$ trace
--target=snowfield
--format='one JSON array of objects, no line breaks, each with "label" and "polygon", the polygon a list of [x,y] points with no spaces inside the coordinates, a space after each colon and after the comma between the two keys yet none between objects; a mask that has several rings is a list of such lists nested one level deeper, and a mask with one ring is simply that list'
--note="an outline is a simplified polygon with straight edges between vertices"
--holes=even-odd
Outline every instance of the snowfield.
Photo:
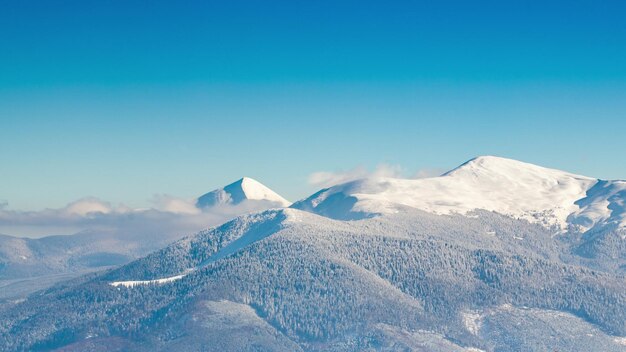
[{"label": "snowfield", "polygon": [[150,280],[122,281],[118,281],[110,283],[110,285],[115,287],[122,286],[130,288],[140,285],[163,284],[173,282],[179,280],[187,274],[181,274],[175,276],[159,279]]},{"label": "snowfield", "polygon": [[243,177],[243,178],[220,189],[215,190],[205,194],[198,198],[196,204],[197,208],[204,208],[228,204],[239,204],[245,201],[264,201],[274,203],[276,207],[288,207],[291,203],[275,192],[259,182],[249,177]]},{"label": "snowfield", "polygon": [[292,207],[315,212],[335,219],[359,219],[381,214],[397,213],[405,206],[437,214],[466,214],[477,209],[493,211],[509,216],[548,226],[558,226],[566,230],[571,224],[586,230],[597,225],[613,224],[622,227],[626,227],[626,213],[624,201],[626,197],[626,181],[604,181],[508,159],[490,156],[474,158],[457,168],[438,177],[414,180],[408,179],[378,178],[359,180],[325,189],[302,201],[295,203]]}]

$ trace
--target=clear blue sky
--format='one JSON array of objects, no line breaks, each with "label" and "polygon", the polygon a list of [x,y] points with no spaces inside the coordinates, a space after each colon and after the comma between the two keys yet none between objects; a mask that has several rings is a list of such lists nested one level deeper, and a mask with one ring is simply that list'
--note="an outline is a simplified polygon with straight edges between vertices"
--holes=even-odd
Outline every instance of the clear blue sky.
[{"label": "clear blue sky", "polygon": [[58,207],[85,195],[142,207],[156,192],[191,197],[246,175],[257,179],[294,201],[312,191],[306,181],[310,172],[348,169],[360,165],[371,168],[382,162],[402,166],[409,174],[423,168],[451,168],[476,155],[495,154],[602,178],[626,178],[626,1],[206,1],[52,1],[10,0],[0,2],[0,200],[8,201],[10,208],[25,210]]}]

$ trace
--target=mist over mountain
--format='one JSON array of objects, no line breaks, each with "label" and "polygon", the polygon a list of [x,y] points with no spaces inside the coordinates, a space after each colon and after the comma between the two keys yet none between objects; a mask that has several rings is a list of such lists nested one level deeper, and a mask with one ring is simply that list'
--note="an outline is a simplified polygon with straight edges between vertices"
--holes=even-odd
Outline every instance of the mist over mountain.
[{"label": "mist over mountain", "polygon": [[[599,180],[498,157],[478,157],[441,176],[414,180],[375,177],[332,186],[288,207],[249,213],[176,241],[144,257],[115,268],[66,281],[22,299],[6,302],[0,309],[0,343],[8,351],[61,349],[65,350],[294,351],[422,350],[427,351],[624,351],[626,347],[626,224],[624,217],[625,181]],[[279,198],[245,179],[199,198],[198,204],[236,203],[260,194],[276,202]]]},{"label": "mist over mountain", "polygon": [[206,194],[221,194],[225,202],[203,205],[201,209],[195,207],[195,203],[206,197],[190,202],[167,199],[161,209],[116,209],[105,203],[92,199],[72,203],[64,209],[30,213],[6,212],[0,215],[0,222],[21,225],[44,224],[65,222],[87,228],[73,235],[45,236],[37,239],[0,235],[0,284],[3,289],[0,295],[0,300],[19,297],[34,290],[45,287],[53,282],[92,271],[123,264],[157,250],[186,235],[211,226],[217,225],[242,214],[288,205],[287,201],[257,181],[245,178]]}]

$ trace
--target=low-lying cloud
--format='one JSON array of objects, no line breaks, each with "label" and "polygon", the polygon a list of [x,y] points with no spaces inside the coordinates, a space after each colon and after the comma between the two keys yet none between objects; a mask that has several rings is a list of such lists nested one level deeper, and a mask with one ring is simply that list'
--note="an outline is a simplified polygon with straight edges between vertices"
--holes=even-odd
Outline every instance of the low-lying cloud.
[{"label": "low-lying cloud", "polygon": [[277,207],[277,205],[266,201],[248,201],[235,205],[225,204],[202,210],[195,207],[195,200],[184,199],[168,195],[157,195],[152,199],[153,207],[141,209],[132,209],[122,204],[117,205],[92,197],[83,198],[70,203],[64,207],[55,209],[46,209],[39,211],[28,211],[10,210],[6,202],[0,203],[0,232],[8,235],[34,237],[42,237],[53,234],[58,234],[63,229],[67,229],[62,234],[72,234],[76,232],[87,230],[114,233],[119,236],[136,237],[154,236],[160,238],[172,236],[174,238],[186,234],[191,234],[202,229],[218,225],[242,214]]},{"label": "low-lying cloud", "polygon": [[191,200],[177,197],[165,194],[159,194],[154,196],[152,202],[155,208],[160,211],[178,214],[198,214],[202,211],[196,207],[195,204],[196,200],[194,199]]}]

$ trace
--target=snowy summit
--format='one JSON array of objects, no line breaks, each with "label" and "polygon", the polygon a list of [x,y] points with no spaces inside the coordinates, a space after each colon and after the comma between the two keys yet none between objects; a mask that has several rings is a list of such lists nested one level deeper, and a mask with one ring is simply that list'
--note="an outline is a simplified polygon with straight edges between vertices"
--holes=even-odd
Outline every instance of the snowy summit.
[{"label": "snowy summit", "polygon": [[338,219],[356,219],[400,211],[404,206],[438,214],[467,213],[476,209],[487,210],[549,226],[554,225],[564,228],[573,225],[586,229],[599,225],[613,224],[620,226],[626,226],[626,212],[624,204],[626,197],[626,181],[605,181],[504,158],[491,156],[482,156],[473,159],[438,177],[418,179],[371,178],[353,181],[322,190],[308,198],[293,205],[294,207]]},{"label": "snowy summit", "polygon": [[239,204],[247,200],[260,201],[265,201],[275,203],[279,207],[288,207],[291,203],[281,196],[269,188],[254,179],[248,177],[244,177],[220,189],[215,190],[205,194],[198,198],[196,203],[196,207],[201,208],[206,208],[218,205],[224,205],[229,204],[234,205]]}]

